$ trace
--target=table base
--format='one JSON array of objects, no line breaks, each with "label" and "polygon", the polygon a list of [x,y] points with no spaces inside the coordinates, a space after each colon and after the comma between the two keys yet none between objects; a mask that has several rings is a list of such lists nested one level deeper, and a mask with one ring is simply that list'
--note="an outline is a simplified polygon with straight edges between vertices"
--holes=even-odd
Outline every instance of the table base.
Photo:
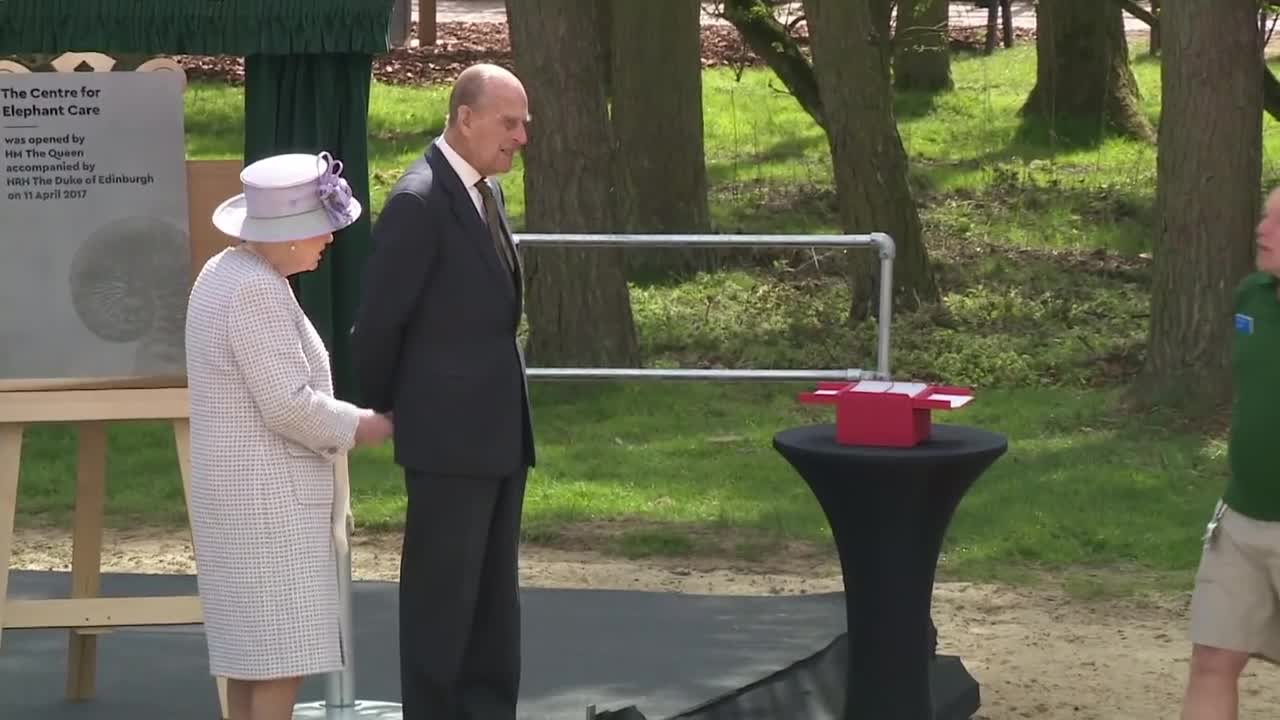
[{"label": "table base", "polygon": [[294,708],[293,720],[402,720],[402,712],[400,703],[356,700],[351,706],[344,707],[338,706],[331,707],[323,701],[297,705]]}]

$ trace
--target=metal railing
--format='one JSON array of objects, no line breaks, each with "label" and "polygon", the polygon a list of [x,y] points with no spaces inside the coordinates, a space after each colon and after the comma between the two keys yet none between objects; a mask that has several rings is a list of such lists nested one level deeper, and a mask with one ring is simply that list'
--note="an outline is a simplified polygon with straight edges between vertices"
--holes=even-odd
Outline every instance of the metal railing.
[{"label": "metal railing", "polygon": [[[877,248],[880,259],[880,298],[878,312],[877,369],[696,369],[630,368],[527,368],[529,379],[558,380],[603,380],[626,379],[664,380],[767,381],[793,381],[890,379],[889,351],[894,248],[892,238],[882,232],[860,235],[681,235],[567,234],[516,234],[517,243],[525,246],[686,248],[705,247]],[[398,703],[356,699],[354,676],[351,555],[349,550],[338,558],[338,569],[341,619],[347,657],[344,669],[326,676],[325,701],[295,705],[294,720],[401,720],[401,709]],[[595,712],[592,705],[588,710],[588,718]]]},{"label": "metal railing", "polygon": [[762,381],[822,380],[853,381],[868,379],[890,380],[890,330],[892,307],[893,262],[896,254],[893,240],[884,233],[829,235],[673,234],[588,234],[566,233],[552,234],[524,233],[515,235],[519,245],[533,247],[548,246],[568,248],[628,247],[649,248],[873,248],[879,251],[880,269],[876,369],[721,369],[637,368],[528,368],[529,379],[558,380],[677,380]]}]

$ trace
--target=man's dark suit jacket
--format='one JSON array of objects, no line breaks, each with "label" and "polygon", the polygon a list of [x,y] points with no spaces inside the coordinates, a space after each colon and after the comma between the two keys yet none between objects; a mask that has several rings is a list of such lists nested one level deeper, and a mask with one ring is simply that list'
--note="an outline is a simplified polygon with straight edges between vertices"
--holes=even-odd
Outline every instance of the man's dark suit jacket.
[{"label": "man's dark suit jacket", "polygon": [[[364,404],[378,412],[393,412],[395,460],[406,469],[439,475],[505,477],[534,464],[535,458],[524,361],[515,337],[522,311],[522,284],[519,263],[513,277],[498,255],[473,201],[441,150],[433,143],[392,189],[373,230],[374,248],[363,277],[362,299],[352,334],[352,348]],[[504,227],[507,223],[500,187],[486,179],[496,191]]]}]

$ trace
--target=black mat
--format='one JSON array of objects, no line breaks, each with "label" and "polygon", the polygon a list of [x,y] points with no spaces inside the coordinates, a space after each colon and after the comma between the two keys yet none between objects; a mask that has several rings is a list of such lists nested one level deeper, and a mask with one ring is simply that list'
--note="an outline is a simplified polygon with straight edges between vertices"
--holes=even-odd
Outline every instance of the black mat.
[{"label": "black mat", "polygon": [[[842,633],[824,648],[756,681],[698,704],[663,720],[791,720],[798,717],[807,720],[843,720],[846,716],[846,685],[849,650],[847,634]],[[970,720],[980,707],[980,688],[959,657],[940,655],[935,657],[930,669],[933,720]],[[590,716],[590,720],[658,720],[645,715],[636,705],[603,711]],[[855,711],[863,713],[857,717],[873,716],[866,706],[859,707],[855,698]]]},{"label": "black mat", "polygon": [[[525,654],[520,718],[580,720],[591,703],[602,712],[634,705],[648,718],[665,718],[756,682],[827,647],[844,630],[843,601],[839,594],[792,597],[728,597],[618,591],[527,589],[523,593]],[[118,630],[99,639],[97,697],[83,704],[64,700],[67,636],[64,630],[7,630],[0,639],[0,718],[127,720],[216,717],[217,697],[209,674],[201,627]],[[396,585],[359,582],[354,585],[356,684],[358,699],[399,701]],[[193,594],[196,580],[188,576],[103,575],[103,596]],[[70,586],[68,574],[16,572],[10,576],[9,598],[66,597]],[[305,682],[300,702],[323,700],[325,687],[322,676]]]}]

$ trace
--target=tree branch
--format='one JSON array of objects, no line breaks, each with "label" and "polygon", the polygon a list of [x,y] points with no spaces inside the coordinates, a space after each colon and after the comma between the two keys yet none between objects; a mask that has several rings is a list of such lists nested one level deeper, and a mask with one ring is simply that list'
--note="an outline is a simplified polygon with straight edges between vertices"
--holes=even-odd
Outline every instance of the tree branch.
[{"label": "tree branch", "polygon": [[1264,109],[1273,119],[1280,120],[1280,82],[1268,66],[1264,62],[1263,69],[1263,105]]},{"label": "tree branch", "polygon": [[[1265,61],[1261,60],[1263,64],[1263,103],[1264,111],[1274,119],[1280,120],[1280,82]],[[1132,0],[1112,0],[1133,16],[1146,23],[1154,30],[1160,30],[1159,19],[1137,4]]]},{"label": "tree branch", "polygon": [[1153,29],[1158,29],[1158,19],[1151,13],[1139,5],[1133,0],[1115,0],[1124,10],[1134,17],[1142,21]]},{"label": "tree branch", "polygon": [[818,89],[812,65],[802,53],[798,42],[776,18],[770,6],[763,0],[725,0],[722,16],[735,27],[747,46],[769,66],[807,113],[825,130],[826,125]]}]

